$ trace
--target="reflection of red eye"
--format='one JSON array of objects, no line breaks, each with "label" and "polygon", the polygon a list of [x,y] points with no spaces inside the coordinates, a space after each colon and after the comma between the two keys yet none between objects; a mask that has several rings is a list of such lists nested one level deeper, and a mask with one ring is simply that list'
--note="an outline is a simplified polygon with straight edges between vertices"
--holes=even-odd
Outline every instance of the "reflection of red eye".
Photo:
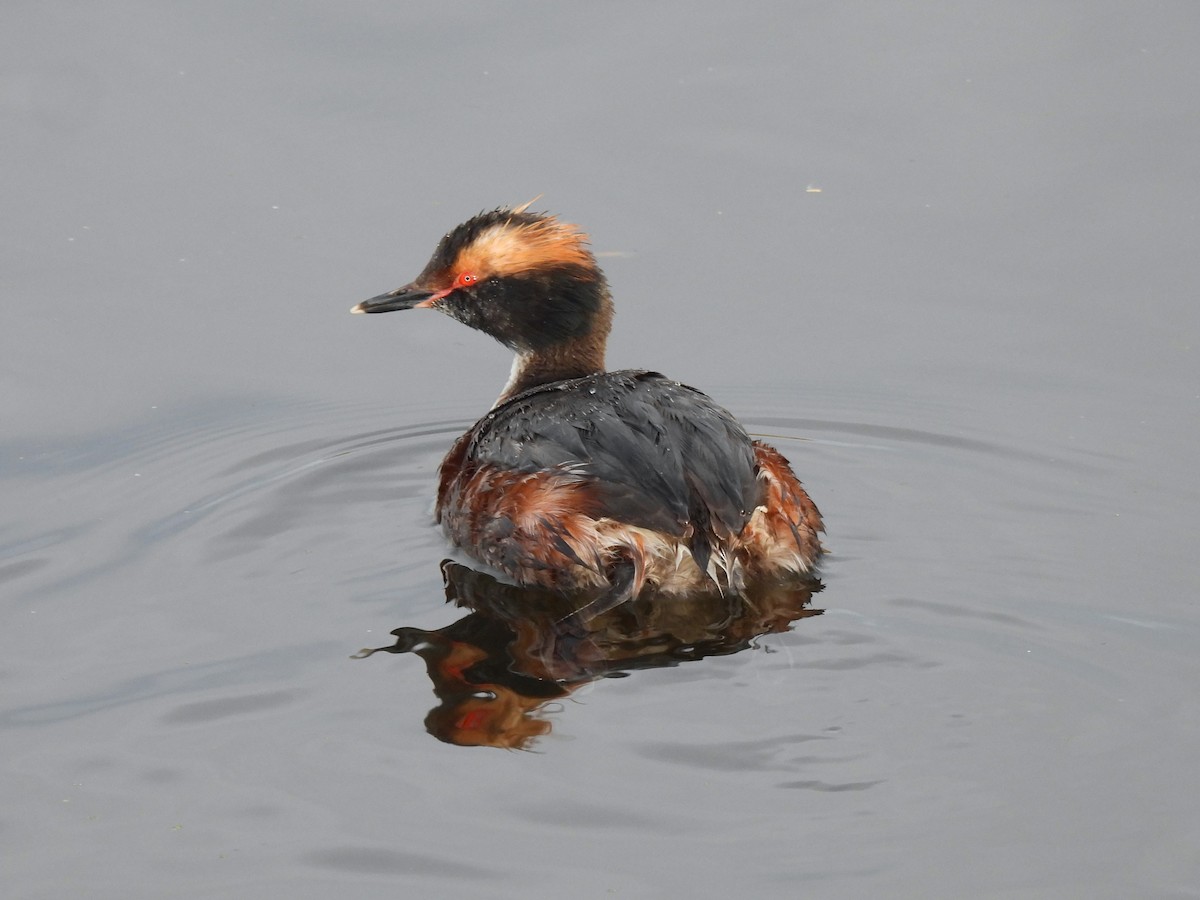
[{"label": "reflection of red eye", "polygon": [[487,724],[488,718],[488,712],[484,709],[472,709],[461,716],[456,724],[460,729],[467,730],[480,730]]},{"label": "reflection of red eye", "polygon": [[468,286],[476,282],[476,275],[469,273],[460,273],[455,280],[455,287],[463,287]]}]

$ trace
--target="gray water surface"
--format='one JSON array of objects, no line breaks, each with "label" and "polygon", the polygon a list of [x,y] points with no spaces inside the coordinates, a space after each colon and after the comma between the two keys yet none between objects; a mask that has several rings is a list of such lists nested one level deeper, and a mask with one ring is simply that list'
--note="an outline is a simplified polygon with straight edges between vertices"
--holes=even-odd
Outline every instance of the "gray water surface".
[{"label": "gray water surface", "polygon": [[[1200,896],[1200,711],[1196,448],[1199,444],[1200,7],[1190,3],[335,4],[311,3],[11,4],[0,11],[0,145],[5,313],[0,339],[0,880],[4,897],[1191,897]],[[455,746],[431,735],[437,675],[415,653],[350,658],[404,628],[470,651],[438,566],[449,551],[429,517],[437,464],[452,440],[491,404],[509,372],[504,348],[436,314],[350,317],[349,306],[415,277],[442,232],[480,210],[538,196],[543,207],[587,228],[618,302],[610,365],[653,368],[706,390],[789,457],[827,518],[830,556],[808,610],[725,644],[691,644],[615,666],[620,678],[583,677],[522,709],[538,732],[518,750]]]}]

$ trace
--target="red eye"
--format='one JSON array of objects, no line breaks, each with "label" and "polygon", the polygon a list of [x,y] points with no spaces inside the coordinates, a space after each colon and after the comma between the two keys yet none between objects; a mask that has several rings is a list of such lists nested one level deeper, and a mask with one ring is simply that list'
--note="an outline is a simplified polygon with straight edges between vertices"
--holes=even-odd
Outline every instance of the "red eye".
[{"label": "red eye", "polygon": [[463,287],[468,286],[476,282],[477,279],[475,275],[470,273],[460,273],[455,280],[455,287]]}]

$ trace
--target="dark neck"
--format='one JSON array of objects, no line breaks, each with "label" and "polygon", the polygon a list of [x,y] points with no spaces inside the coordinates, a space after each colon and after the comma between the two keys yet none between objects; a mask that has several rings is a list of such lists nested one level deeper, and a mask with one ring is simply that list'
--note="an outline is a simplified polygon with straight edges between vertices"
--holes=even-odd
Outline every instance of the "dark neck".
[{"label": "dark neck", "polygon": [[585,334],[535,350],[519,351],[514,360],[510,377],[495,405],[501,404],[519,393],[544,384],[599,373],[605,371],[605,349],[613,315],[611,301],[606,294],[593,327]]}]

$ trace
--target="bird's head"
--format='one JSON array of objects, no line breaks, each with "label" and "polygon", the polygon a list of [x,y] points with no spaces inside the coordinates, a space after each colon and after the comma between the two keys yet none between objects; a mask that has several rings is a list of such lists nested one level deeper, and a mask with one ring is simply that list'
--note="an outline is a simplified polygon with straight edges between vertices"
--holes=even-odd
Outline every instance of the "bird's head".
[{"label": "bird's head", "polygon": [[433,308],[488,334],[519,353],[538,353],[581,339],[604,342],[611,323],[611,303],[606,282],[588,246],[587,236],[576,227],[549,215],[527,212],[528,205],[480,213],[444,235],[426,266],[415,280],[395,290],[361,302],[351,310],[355,313],[376,313],[415,308]]}]

